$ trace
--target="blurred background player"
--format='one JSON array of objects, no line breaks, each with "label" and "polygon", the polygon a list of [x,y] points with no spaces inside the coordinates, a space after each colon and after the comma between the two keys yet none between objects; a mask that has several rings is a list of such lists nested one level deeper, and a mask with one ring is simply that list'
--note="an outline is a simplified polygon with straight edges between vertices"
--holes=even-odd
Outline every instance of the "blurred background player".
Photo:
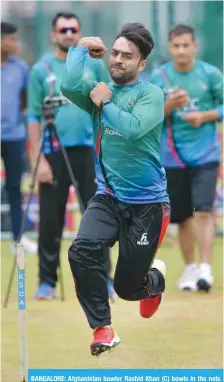
[{"label": "blurred background player", "polygon": [[[15,244],[19,238],[20,234],[22,218],[22,203],[21,182],[25,164],[26,142],[26,130],[24,116],[24,112],[26,108],[26,93],[28,84],[29,70],[28,66],[26,62],[17,58],[20,49],[17,32],[17,27],[9,23],[1,22],[1,156],[5,167],[6,183],[6,189],[8,196],[10,207],[12,234]],[[21,241],[26,252],[33,253],[37,253],[37,247],[36,243],[29,239],[27,236],[23,235]],[[13,253],[15,252],[15,248],[13,244]]]},{"label": "blurred background player", "polygon": [[[209,290],[214,282],[211,268],[214,233],[214,224],[212,215],[214,202],[216,194],[216,187],[220,157],[220,144],[216,124],[223,119],[223,80],[222,73],[215,67],[205,62],[196,59],[197,48],[194,29],[186,25],[176,25],[169,31],[169,50],[172,60],[154,71],[149,80],[161,87],[166,95],[165,110],[165,121],[162,136],[162,163],[166,169],[169,195],[171,202],[171,222],[179,224],[179,240],[180,248],[184,258],[185,266],[184,272],[178,283],[180,290]],[[200,261],[199,268],[196,264],[195,255],[195,232],[197,239]]]},{"label": "blurred background player", "polygon": [[[56,142],[51,139],[47,130],[44,140],[44,147],[37,173],[37,179],[39,186],[40,219],[39,224],[39,286],[35,295],[36,300],[56,298],[54,289],[57,281],[57,269],[59,265],[59,254],[64,223],[66,206],[71,180],[62,154]],[[68,50],[71,45],[77,45],[80,38],[80,19],[73,13],[59,13],[53,18],[51,38],[55,46],[55,52],[42,57],[32,68],[29,86],[28,108],[29,112],[29,134],[32,159],[36,159],[39,151],[41,135],[42,111],[44,98],[50,95],[50,87],[53,87],[53,95],[61,96],[60,89],[61,74],[63,70]],[[94,163],[92,123],[88,114],[69,102],[65,105],[60,107],[56,112],[55,121],[61,143],[66,149],[75,178],[78,184],[79,191],[85,209],[89,200],[95,193],[96,189]],[[87,79],[99,81],[107,81],[107,74],[103,62],[88,57],[86,62],[85,75]],[[114,292],[111,279],[108,279],[108,287],[113,298]],[[109,251],[107,257],[107,269],[110,273]]]}]

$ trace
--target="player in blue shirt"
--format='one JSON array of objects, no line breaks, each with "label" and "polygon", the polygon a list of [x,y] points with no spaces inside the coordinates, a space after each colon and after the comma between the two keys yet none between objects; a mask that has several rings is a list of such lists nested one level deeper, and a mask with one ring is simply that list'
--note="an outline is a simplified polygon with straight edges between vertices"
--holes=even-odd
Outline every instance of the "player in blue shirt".
[{"label": "player in blue shirt", "polygon": [[[8,196],[10,207],[12,232],[14,243],[18,240],[20,235],[22,216],[22,204],[21,183],[22,175],[24,170],[26,146],[26,131],[23,112],[26,107],[26,92],[29,74],[29,69],[26,62],[17,58],[16,56],[19,50],[17,31],[16,26],[2,21],[1,26],[1,156],[4,164],[6,176],[6,189]],[[21,241],[26,251],[35,253],[37,249],[36,244],[23,234]],[[16,250],[13,245],[13,252]]]},{"label": "player in blue shirt", "polygon": [[[169,194],[171,202],[171,222],[179,224],[179,236],[180,246],[186,265],[184,272],[178,283],[180,289],[196,290],[196,289],[208,291],[212,287],[213,279],[211,267],[214,232],[212,213],[216,192],[216,186],[220,156],[220,144],[216,124],[223,119],[223,79],[222,74],[216,67],[195,58],[197,50],[194,31],[190,26],[178,25],[172,28],[169,34],[169,50],[172,60],[155,70],[149,80],[162,88],[166,97],[165,108],[165,120],[162,132],[162,142],[161,153],[162,163],[166,170]],[[194,254],[195,232],[193,214],[197,224],[197,235],[200,259],[200,264],[197,268]]]}]

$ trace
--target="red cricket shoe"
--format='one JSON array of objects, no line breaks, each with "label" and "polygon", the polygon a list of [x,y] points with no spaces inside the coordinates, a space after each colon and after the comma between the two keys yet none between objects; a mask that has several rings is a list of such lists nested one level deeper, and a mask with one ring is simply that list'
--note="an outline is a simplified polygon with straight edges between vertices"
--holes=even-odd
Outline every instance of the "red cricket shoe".
[{"label": "red cricket shoe", "polygon": [[92,342],[90,346],[91,354],[97,356],[104,352],[108,350],[110,350],[120,343],[120,339],[117,335],[114,329],[110,326],[104,326],[106,327],[102,327],[96,328],[94,330],[94,337]]},{"label": "red cricket shoe", "polygon": [[140,313],[143,318],[149,318],[153,316],[156,311],[157,311],[160,304],[161,302],[162,296],[161,294],[154,297],[148,298],[140,301]]},{"label": "red cricket shoe", "polygon": [[[162,293],[153,297],[150,297],[140,301],[140,315],[144,318],[148,318],[152,317],[155,313],[157,311],[162,299]],[[155,268],[161,272],[165,279],[166,271],[166,267],[164,262],[160,260],[154,260],[154,261],[151,268]]]}]

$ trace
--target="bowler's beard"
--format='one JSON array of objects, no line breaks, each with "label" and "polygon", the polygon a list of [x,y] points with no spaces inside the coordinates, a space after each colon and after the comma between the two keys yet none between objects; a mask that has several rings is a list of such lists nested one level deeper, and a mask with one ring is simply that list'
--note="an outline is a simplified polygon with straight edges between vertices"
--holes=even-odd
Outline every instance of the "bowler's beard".
[{"label": "bowler's beard", "polygon": [[125,85],[127,83],[131,82],[135,80],[137,76],[137,74],[132,72],[133,73],[129,73],[121,72],[122,73],[113,72],[113,69],[115,68],[110,68],[110,75],[112,79],[116,84],[121,85]]}]

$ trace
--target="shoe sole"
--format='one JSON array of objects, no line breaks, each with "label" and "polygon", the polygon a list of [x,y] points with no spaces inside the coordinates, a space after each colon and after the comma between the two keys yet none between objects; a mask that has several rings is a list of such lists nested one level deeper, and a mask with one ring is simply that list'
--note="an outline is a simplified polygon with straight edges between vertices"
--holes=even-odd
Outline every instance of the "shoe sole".
[{"label": "shoe sole", "polygon": [[113,340],[111,344],[101,343],[100,342],[96,343],[95,343],[90,347],[91,351],[91,355],[95,356],[99,356],[102,353],[106,351],[110,351],[117,346],[120,342],[120,341],[119,337],[116,336]]},{"label": "shoe sole", "polygon": [[178,288],[182,291],[187,291],[185,292],[190,291],[192,292],[196,290],[196,288],[188,287],[184,287],[182,288]]},{"label": "shoe sole", "polygon": [[197,287],[199,291],[202,291],[209,292],[212,286],[205,280],[203,279],[199,279],[197,283]]},{"label": "shoe sole", "polygon": [[36,297],[35,300],[38,301],[47,301],[52,300],[52,298],[48,298],[43,296],[39,296],[41,297]]},{"label": "shoe sole", "polygon": [[40,297],[35,297],[35,300],[38,301],[49,301],[59,299],[56,297],[52,297],[38,296]]},{"label": "shoe sole", "polygon": [[194,284],[193,283],[191,284],[186,284],[182,286],[181,287],[178,283],[177,286],[180,291],[196,291],[197,289],[196,280]]}]

